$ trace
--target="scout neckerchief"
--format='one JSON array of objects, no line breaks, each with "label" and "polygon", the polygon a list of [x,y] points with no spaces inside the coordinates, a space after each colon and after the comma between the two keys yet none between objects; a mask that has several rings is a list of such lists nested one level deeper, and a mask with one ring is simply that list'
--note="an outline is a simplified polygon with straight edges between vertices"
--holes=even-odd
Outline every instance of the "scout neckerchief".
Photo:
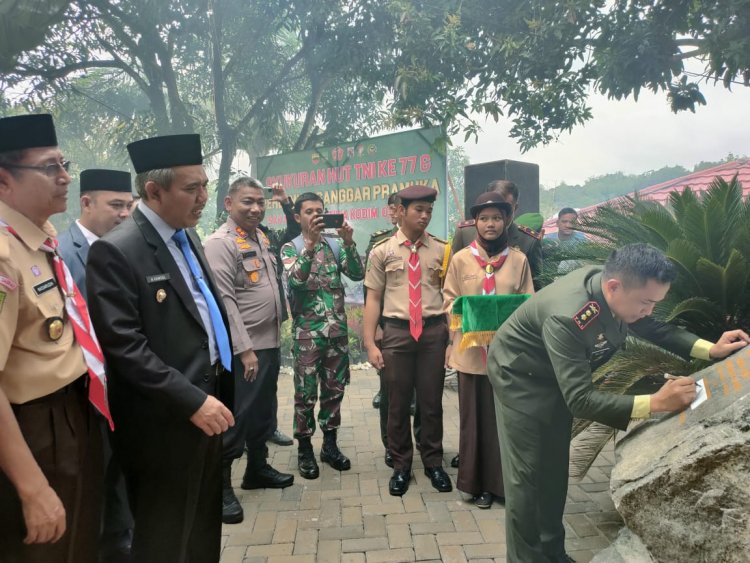
[{"label": "scout neckerchief", "polygon": [[[509,253],[509,248],[506,247],[504,251],[500,254],[496,260],[492,261],[485,260],[480,254],[476,239],[470,243],[469,248],[481,268],[484,269],[485,275],[483,282],[482,295],[495,295],[496,291],[495,276],[495,272],[501,268],[505,261]],[[487,362],[488,346],[483,346],[481,349],[485,367]]]},{"label": "scout neckerchief", "polygon": [[410,240],[406,239],[403,244],[411,250],[409,261],[408,282],[409,280],[409,300],[410,332],[415,341],[418,341],[422,332],[422,309],[421,286],[421,268],[418,255],[418,248],[424,244],[420,241],[413,243]]},{"label": "scout neckerchief", "polygon": [[[55,238],[48,238],[39,248],[52,255],[53,265],[57,282],[64,297],[65,308],[71,322],[75,339],[81,347],[89,376],[88,395],[89,400],[92,404],[107,420],[111,430],[114,430],[114,424],[110,413],[107,396],[107,381],[104,366],[104,357],[93,328],[85,301],[75,283],[67,266],[57,252],[58,242]],[[18,233],[10,226],[0,220],[0,226],[4,226],[13,235],[20,240]]]},{"label": "scout neckerchief", "polygon": [[496,260],[492,261],[485,260],[480,254],[476,240],[469,245],[469,247],[471,252],[477,261],[479,265],[485,272],[485,277],[483,283],[482,295],[494,295],[496,290],[495,287],[495,279],[494,275],[496,271],[500,269],[504,263],[509,253],[509,248],[507,248],[500,254]]},{"label": "scout neckerchief", "polygon": [[[248,242],[249,233],[240,227],[238,226],[234,229],[237,235],[235,241],[240,252],[249,251],[251,248]],[[261,266],[260,257],[255,257],[253,263],[256,269],[256,270],[248,273],[248,278],[252,283],[256,283],[259,281],[260,277],[258,270]],[[261,246],[265,245],[266,249],[270,248],[270,242],[266,234],[261,229],[256,229],[255,231],[259,245]]]}]

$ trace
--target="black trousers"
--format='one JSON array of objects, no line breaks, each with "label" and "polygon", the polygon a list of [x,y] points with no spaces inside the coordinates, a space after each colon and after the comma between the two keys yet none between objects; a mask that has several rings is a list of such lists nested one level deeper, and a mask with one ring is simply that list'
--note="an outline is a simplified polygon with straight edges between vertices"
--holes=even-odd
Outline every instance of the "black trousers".
[{"label": "black trousers", "polygon": [[22,433],[35,459],[66,510],[66,532],[57,543],[25,545],[21,541],[27,535],[21,505],[16,490],[4,474],[0,471],[0,563],[96,563],[102,498],[102,460],[100,420],[88,401],[84,375],[80,379],[51,395],[12,407]]},{"label": "black trousers", "polygon": [[258,372],[254,381],[247,381],[241,377],[235,379],[235,388],[234,409],[235,425],[223,434],[223,461],[228,463],[241,457],[245,446],[251,451],[264,450],[266,440],[272,435],[277,426],[276,414],[278,405],[277,400],[277,389],[280,366],[280,348],[255,350],[258,361]]},{"label": "black trousers", "polygon": [[113,546],[113,542],[118,541],[123,534],[132,530],[134,525],[133,518],[129,505],[123,472],[118,457],[114,455],[111,445],[111,433],[106,422],[102,422],[102,428],[104,463],[105,470],[104,477],[104,501],[102,519],[102,536],[101,541],[103,550]]},{"label": "black trousers", "polygon": [[[221,540],[221,437],[206,435],[195,426],[193,430],[188,428],[175,437],[175,457],[169,460],[162,458],[162,463],[149,463],[141,467],[131,466],[123,459],[123,468],[135,524],[132,547],[132,561],[142,563],[218,563],[220,558]],[[180,456],[176,450],[185,448]]]}]

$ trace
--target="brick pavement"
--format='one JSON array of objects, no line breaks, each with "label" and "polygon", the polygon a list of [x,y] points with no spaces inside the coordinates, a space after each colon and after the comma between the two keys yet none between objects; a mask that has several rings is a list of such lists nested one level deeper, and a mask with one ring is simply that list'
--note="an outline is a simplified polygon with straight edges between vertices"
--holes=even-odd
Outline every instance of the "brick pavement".
[{"label": "brick pavement", "polygon": [[[476,562],[505,562],[504,508],[496,504],[489,510],[478,509],[458,492],[438,493],[430,485],[417,455],[414,460],[414,476],[407,494],[400,498],[388,495],[388,481],[392,470],[385,465],[379,432],[378,413],[370,404],[378,384],[374,370],[352,371],[352,381],[345,396],[339,440],[340,449],[352,460],[352,470],[339,473],[325,464],[320,464],[320,479],[309,481],[300,478],[296,468],[296,447],[269,446],[271,462],[277,469],[295,474],[295,485],[283,490],[242,491],[239,486],[245,466],[244,458],[233,466],[233,484],[245,511],[244,523],[223,526],[221,563],[262,563],[323,562],[364,563],[413,561]],[[622,524],[608,493],[609,476],[613,460],[613,450],[610,442],[581,483],[571,484],[565,518],[568,552],[580,563],[587,563],[594,554],[609,545]],[[458,446],[458,405],[455,378],[448,378],[444,395],[444,450],[445,466],[455,485],[456,470],[448,466]],[[293,384],[290,374],[281,374],[279,384],[279,424],[284,433],[291,434]],[[317,456],[323,437],[318,429],[313,439]]]}]

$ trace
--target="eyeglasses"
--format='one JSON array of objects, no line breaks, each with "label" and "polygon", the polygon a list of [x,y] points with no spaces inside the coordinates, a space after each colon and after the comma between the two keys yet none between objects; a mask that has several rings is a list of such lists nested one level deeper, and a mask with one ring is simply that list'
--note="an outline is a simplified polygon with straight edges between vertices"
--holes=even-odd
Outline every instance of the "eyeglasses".
[{"label": "eyeglasses", "polygon": [[53,178],[59,176],[61,169],[68,173],[71,163],[68,159],[63,161],[41,166],[36,166],[12,164],[4,164],[2,167],[12,169],[22,169],[33,170],[41,172],[48,177]]}]

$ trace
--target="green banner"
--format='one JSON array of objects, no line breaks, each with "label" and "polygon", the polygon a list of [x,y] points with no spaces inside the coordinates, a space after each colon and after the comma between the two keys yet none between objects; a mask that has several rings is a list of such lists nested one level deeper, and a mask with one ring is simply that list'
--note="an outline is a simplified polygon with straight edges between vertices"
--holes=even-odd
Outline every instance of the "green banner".
[{"label": "green banner", "polygon": [[[360,253],[364,253],[371,233],[391,226],[388,216],[387,201],[389,195],[413,184],[424,184],[435,189],[439,192],[428,231],[441,238],[445,238],[447,231],[447,212],[446,157],[440,128],[429,128],[386,135],[310,150],[258,158],[255,176],[268,186],[274,183],[281,183],[293,200],[303,192],[315,192],[323,198],[327,211],[342,212],[354,229],[354,236]],[[282,227],[285,220],[279,204],[269,203],[264,223],[273,228]]]}]

